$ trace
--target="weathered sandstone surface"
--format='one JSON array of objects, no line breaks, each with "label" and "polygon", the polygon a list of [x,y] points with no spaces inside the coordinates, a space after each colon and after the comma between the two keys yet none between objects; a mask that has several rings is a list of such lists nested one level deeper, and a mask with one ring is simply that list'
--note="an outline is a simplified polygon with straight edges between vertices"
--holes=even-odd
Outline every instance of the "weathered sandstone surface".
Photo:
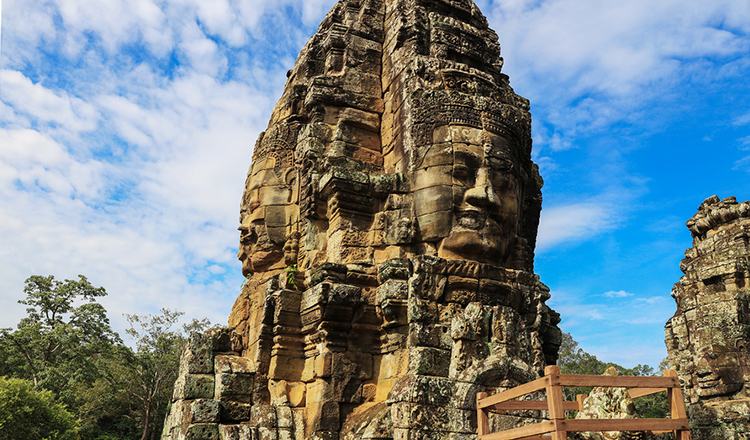
[{"label": "weathered sandstone surface", "polygon": [[665,332],[670,367],[677,370],[687,400],[693,438],[698,440],[750,438],[750,355],[747,348],[750,341],[750,234],[750,202],[738,203],[733,196],[722,200],[715,196],[705,200],[696,214],[686,223],[693,237],[693,247],[686,251],[681,267],[684,274],[671,292],[677,303],[677,313],[666,323]]},{"label": "weathered sandstone surface", "polygon": [[[265,132],[257,140],[241,204],[239,256],[247,282],[233,308],[228,327],[192,337],[186,349],[163,439],[476,439],[475,397],[478,391],[493,392],[538,378],[546,365],[555,363],[560,342],[559,316],[545,304],[550,292],[533,272],[534,249],[541,205],[542,178],[531,158],[529,101],[515,94],[501,68],[499,39],[471,0],[341,0],[333,8],[299,56]],[[523,418],[493,417],[493,430],[523,422]]]}]

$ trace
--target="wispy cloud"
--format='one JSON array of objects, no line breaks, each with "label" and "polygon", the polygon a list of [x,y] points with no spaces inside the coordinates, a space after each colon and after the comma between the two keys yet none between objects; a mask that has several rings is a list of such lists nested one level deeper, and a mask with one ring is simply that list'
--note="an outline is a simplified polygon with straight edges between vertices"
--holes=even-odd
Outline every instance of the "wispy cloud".
[{"label": "wispy cloud", "polygon": [[[183,310],[190,316],[207,316],[215,322],[225,321],[241,283],[236,257],[238,205],[256,137],[265,126],[285,79],[284,74],[310,31],[291,25],[300,19],[317,23],[333,1],[305,3],[290,0],[274,3],[251,0],[236,2],[157,2],[149,0],[101,2],[85,0],[50,0],[40,3],[4,2],[4,26],[0,97],[0,234],[3,271],[0,327],[13,325],[24,311],[15,301],[21,297],[24,279],[33,274],[53,274],[60,278],[73,278],[80,272],[111,293],[104,301],[117,328],[125,328],[121,313],[152,313],[163,307]],[[272,14],[279,32],[276,45],[258,45],[256,30],[269,25],[260,18]]]},{"label": "wispy cloud", "polygon": [[582,348],[602,360],[615,362],[627,367],[631,367],[638,363],[646,363],[654,367],[666,356],[666,349],[663,344],[663,326],[674,310],[673,300],[667,295],[648,297],[641,297],[623,290],[611,291],[602,294],[607,300],[602,302],[580,290],[553,290],[550,304],[563,318],[561,325],[563,331],[569,332]]},{"label": "wispy cloud", "polygon": [[731,123],[735,126],[741,126],[750,125],[750,113],[749,113],[738,116]]},{"label": "wispy cloud", "polygon": [[59,127],[72,132],[85,132],[94,130],[97,126],[98,116],[96,109],[90,104],[79,98],[70,96],[64,91],[55,92],[39,84],[35,84],[21,73],[17,71],[4,69],[0,71],[0,90],[2,90],[2,98],[5,103],[13,108],[15,112],[24,114],[37,123],[49,125],[53,128]]},{"label": "wispy cloud", "polygon": [[[176,2],[149,0],[7,0],[3,3],[0,84],[0,287],[0,327],[13,325],[24,312],[15,302],[30,274],[53,274],[60,278],[73,278],[80,272],[111,292],[105,303],[123,329],[120,313],[157,312],[160,307],[179,308],[194,316],[208,315],[214,322],[224,322],[241,282],[236,255],[237,206],[257,134],[264,129],[295,56],[335,0],[187,0]],[[750,64],[750,11],[744,3],[728,0],[697,2],[635,0],[619,4],[587,0],[479,0],[480,5],[502,40],[507,72],[517,92],[531,99],[534,118],[534,156],[545,174],[574,180],[573,189],[548,188],[538,240],[542,258],[560,244],[585,242],[623,228],[646,192],[648,183],[633,170],[620,139],[641,139],[644,132],[661,129],[665,117],[679,119],[684,90],[700,90],[714,78],[741,84]],[[630,333],[654,327],[669,307],[635,301],[640,294],[602,299],[602,287],[567,296],[555,291],[555,301],[567,324],[587,329],[589,335],[605,332],[603,322]],[[750,109],[739,106],[723,118],[741,129],[750,123]],[[609,332],[591,347],[603,353],[613,338]],[[618,140],[616,145],[588,141],[603,132]],[[744,145],[745,133],[732,137]]]},{"label": "wispy cloud", "polygon": [[625,291],[624,290],[621,290],[617,291],[609,291],[604,293],[603,296],[609,298],[623,298],[633,296],[633,294]]},{"label": "wispy cloud", "polygon": [[[536,147],[563,151],[576,144],[577,137],[612,129],[614,123],[658,124],[665,122],[643,113],[642,109],[672,101],[675,106],[683,106],[679,91],[688,84],[706,76],[723,74],[725,63],[732,57],[745,57],[750,50],[750,39],[747,34],[750,8],[740,2],[729,0],[690,5],[678,0],[667,0],[655,4],[647,0],[637,0],[615,4],[586,0],[552,0],[544,1],[504,0],[486,2],[485,10],[500,37],[506,62],[506,70],[518,92],[531,99],[536,123],[555,127],[553,134],[538,129]],[[726,74],[739,79],[745,73],[740,69]],[[668,118],[671,113],[665,112],[659,118]]]},{"label": "wispy cloud", "polygon": [[537,241],[539,249],[543,251],[557,244],[577,239],[593,237],[612,228],[617,224],[615,208],[610,205],[594,202],[585,202],[574,204],[543,209],[539,229]]}]

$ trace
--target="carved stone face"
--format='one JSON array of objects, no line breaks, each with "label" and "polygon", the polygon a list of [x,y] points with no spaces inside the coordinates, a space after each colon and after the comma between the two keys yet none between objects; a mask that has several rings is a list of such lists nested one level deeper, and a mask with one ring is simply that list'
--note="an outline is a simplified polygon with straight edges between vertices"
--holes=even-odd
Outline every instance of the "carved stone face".
[{"label": "carved stone face", "polygon": [[284,254],[282,249],[271,240],[264,224],[247,226],[243,225],[238,228],[241,231],[238,258],[242,263],[242,274],[246,277],[256,272],[262,272],[269,269],[276,263],[283,258]]},{"label": "carved stone face", "polygon": [[739,391],[743,388],[744,382],[743,375],[750,373],[748,366],[742,364],[747,356],[744,343],[742,338],[729,330],[737,328],[737,311],[728,310],[729,301],[720,303],[705,304],[698,308],[698,312],[707,318],[705,323],[688,334],[694,350],[694,367],[693,372],[697,395],[703,398],[730,395]]},{"label": "carved stone face", "polygon": [[510,146],[507,140],[475,128],[460,126],[444,126],[435,130],[434,138],[436,143],[426,148],[421,165],[414,170],[414,191],[415,209],[422,239],[438,243],[438,257],[453,258],[492,262],[499,265],[507,256],[518,225],[521,190],[516,167],[510,153]]},{"label": "carved stone face", "polygon": [[[681,372],[699,398],[707,399],[728,396],[742,397],[748,393],[742,389],[750,376],[747,351],[748,327],[744,315],[747,308],[747,298],[741,295],[735,300],[717,301],[714,296],[702,297],[699,294],[697,307],[683,315],[677,315],[671,319],[667,328],[668,341],[673,341],[669,356],[679,367]],[[700,299],[713,299],[713,302],[701,302]]]},{"label": "carved stone face", "polygon": [[284,260],[283,246],[287,235],[287,230],[290,223],[290,215],[292,191],[280,176],[278,171],[274,169],[275,160],[272,156],[253,163],[250,175],[247,181],[242,203],[241,215],[240,240],[238,259],[242,261],[242,271],[244,276],[268,270],[277,263]]}]

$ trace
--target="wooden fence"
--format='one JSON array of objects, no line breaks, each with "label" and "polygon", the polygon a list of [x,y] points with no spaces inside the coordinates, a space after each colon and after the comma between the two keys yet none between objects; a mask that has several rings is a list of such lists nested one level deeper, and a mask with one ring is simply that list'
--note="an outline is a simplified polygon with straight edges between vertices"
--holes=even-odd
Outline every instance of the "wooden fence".
[{"label": "wooden fence", "polygon": [[[689,426],[677,375],[674,370],[665,370],[663,377],[604,376],[588,375],[562,375],[557,366],[547,366],[545,370],[545,376],[529,383],[489,396],[485,393],[478,393],[477,398],[478,430],[480,440],[567,440],[567,432],[602,431],[650,431],[654,433],[674,432],[676,440],[691,440]],[[563,401],[563,386],[578,387],[621,387],[630,388],[629,393],[632,398],[640,397],[666,391],[672,418],[664,419],[565,419],[565,410],[579,410],[586,395],[579,395],[576,401]],[[490,434],[488,410],[543,410],[548,411],[549,420],[530,425]],[[513,400],[523,396],[541,390],[546,390],[546,400]]]}]

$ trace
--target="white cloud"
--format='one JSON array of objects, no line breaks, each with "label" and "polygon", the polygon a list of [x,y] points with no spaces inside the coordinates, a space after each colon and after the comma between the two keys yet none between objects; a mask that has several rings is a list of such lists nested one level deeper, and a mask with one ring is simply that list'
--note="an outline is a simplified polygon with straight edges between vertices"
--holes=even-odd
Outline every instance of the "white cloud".
[{"label": "white cloud", "polygon": [[537,239],[537,246],[541,252],[557,244],[578,239],[588,239],[612,228],[617,225],[617,214],[613,206],[595,202],[585,202],[569,205],[553,207],[545,207],[542,211]]},{"label": "white cloud", "polygon": [[745,114],[737,117],[731,122],[735,126],[741,126],[750,125],[750,112],[749,112]]},{"label": "white cloud", "polygon": [[166,25],[166,16],[163,10],[151,0],[137,0],[133,1],[113,0],[105,2],[94,0],[55,0],[54,3],[62,21],[63,32],[69,37],[65,46],[67,57],[76,57],[84,49],[89,38],[88,33],[95,34],[101,47],[108,53],[115,53],[123,44],[132,43],[142,39],[146,44],[146,48],[156,55],[165,55],[172,42],[172,32]]},{"label": "white cloud", "polygon": [[[666,349],[663,343],[663,326],[674,310],[674,302],[668,294],[660,296],[642,298],[622,291],[612,292],[618,300],[616,306],[610,302],[602,303],[592,296],[587,295],[585,290],[576,288],[567,289],[552,289],[552,299],[547,303],[562,316],[561,328],[579,342],[581,348],[603,361],[611,361],[627,367],[632,367],[640,363],[656,367],[666,355]],[[622,292],[628,295],[621,296]]]},{"label": "white cloud", "polygon": [[625,291],[624,290],[620,290],[618,291],[609,291],[604,293],[603,296],[607,297],[608,298],[623,298],[633,296],[633,294]]},{"label": "white cloud", "polygon": [[[2,71],[0,75],[0,196],[0,291],[10,293],[0,298],[0,326],[14,325],[24,310],[14,305],[29,274],[50,274],[71,279],[81,272],[111,293],[105,302],[113,319],[123,328],[120,313],[154,313],[161,307],[184,310],[189,315],[224,322],[242,280],[235,258],[237,207],[255,139],[266,123],[296,53],[335,0],[218,0],[214,1],[96,0],[4,0],[3,9]],[[535,158],[547,171],[566,172],[563,155],[579,152],[578,136],[611,127],[612,122],[642,118],[639,109],[657,94],[650,88],[657,83],[661,94],[694,72],[698,58],[712,68],[713,57],[739,57],[749,46],[734,30],[750,28],[748,13],[736,2],[651,2],[644,0],[615,4],[584,0],[485,0],[482,6],[501,37],[509,75],[519,93],[532,99],[535,123]],[[578,203],[561,203],[543,210],[538,245],[543,250],[565,241],[584,240],[620,226],[636,191],[608,189],[602,184],[593,189],[604,194],[581,195]],[[662,319],[646,313],[655,307],[631,303],[637,312],[621,317],[606,306],[573,301],[559,303],[566,322],[612,322]],[[722,75],[733,79],[744,67],[741,61],[723,66]]]},{"label": "white cloud", "polygon": [[[750,50],[746,21],[750,23],[750,9],[730,0],[686,4],[678,0],[667,0],[656,3],[646,0],[637,0],[615,3],[592,0],[552,0],[542,1],[498,0],[485,8],[492,27],[498,31],[506,63],[506,69],[517,91],[535,103],[535,120],[555,125],[560,134],[569,137],[606,129],[613,123],[642,117],[632,112],[653,103],[654,99],[665,100],[670,90],[677,89],[697,75],[716,75],[723,67],[723,62],[714,60],[746,55]],[[562,143],[554,142],[550,146],[557,150],[569,148],[570,140]],[[738,81],[743,76],[741,71],[734,71]]]},{"label": "white cloud", "polygon": [[55,92],[39,84],[35,84],[21,73],[16,71],[4,69],[0,71],[0,89],[2,93],[2,99],[7,105],[12,106],[15,111],[23,113],[34,120],[42,123],[55,124],[75,132],[84,131],[90,131],[96,128],[98,117],[96,110],[88,103],[78,98],[69,96],[66,92]]}]

